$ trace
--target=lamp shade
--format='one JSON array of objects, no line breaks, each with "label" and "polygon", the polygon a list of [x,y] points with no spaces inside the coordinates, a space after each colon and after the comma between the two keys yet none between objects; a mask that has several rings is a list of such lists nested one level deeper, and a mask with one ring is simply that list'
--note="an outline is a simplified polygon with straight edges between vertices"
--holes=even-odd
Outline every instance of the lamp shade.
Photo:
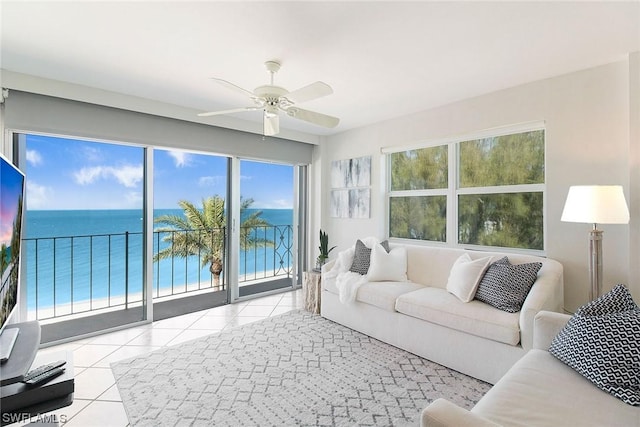
[{"label": "lamp shade", "polygon": [[595,186],[571,186],[569,190],[562,215],[561,220],[565,222],[572,222],[600,224],[625,224],[629,222],[629,212],[623,191],[622,186],[616,185],[611,186],[603,185]]}]

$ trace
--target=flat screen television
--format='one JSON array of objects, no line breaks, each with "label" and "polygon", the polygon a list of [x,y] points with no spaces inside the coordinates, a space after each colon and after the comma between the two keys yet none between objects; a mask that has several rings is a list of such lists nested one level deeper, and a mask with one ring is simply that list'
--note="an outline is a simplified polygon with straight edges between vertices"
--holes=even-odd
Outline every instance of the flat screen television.
[{"label": "flat screen television", "polygon": [[0,154],[0,268],[1,272],[0,293],[0,362],[7,361],[18,334],[18,328],[5,329],[19,307],[20,285],[20,263],[23,210],[23,203],[25,188],[25,175],[7,159]]}]

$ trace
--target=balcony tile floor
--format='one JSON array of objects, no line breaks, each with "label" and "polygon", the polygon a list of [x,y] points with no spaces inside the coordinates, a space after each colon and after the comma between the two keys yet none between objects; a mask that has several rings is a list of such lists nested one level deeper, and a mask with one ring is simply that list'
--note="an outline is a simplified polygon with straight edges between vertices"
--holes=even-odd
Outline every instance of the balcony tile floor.
[{"label": "balcony tile floor", "polygon": [[[301,289],[290,292],[268,296],[163,320],[142,326],[105,334],[43,349],[38,353],[69,351],[73,353],[75,380],[74,404],[49,414],[57,414],[65,427],[124,427],[129,425],[122,401],[110,368],[111,363],[168,346],[176,344],[287,312],[294,309],[303,308],[303,297]],[[28,424],[12,424],[18,426]]]}]

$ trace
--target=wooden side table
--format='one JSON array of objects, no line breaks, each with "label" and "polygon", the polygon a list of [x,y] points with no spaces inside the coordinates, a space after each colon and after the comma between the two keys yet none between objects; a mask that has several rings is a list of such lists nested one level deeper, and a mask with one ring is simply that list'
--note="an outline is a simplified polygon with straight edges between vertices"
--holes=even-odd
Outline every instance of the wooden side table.
[{"label": "wooden side table", "polygon": [[302,285],[304,297],[304,309],[315,314],[320,314],[321,300],[321,273],[316,271],[308,271],[303,273],[303,283]]}]

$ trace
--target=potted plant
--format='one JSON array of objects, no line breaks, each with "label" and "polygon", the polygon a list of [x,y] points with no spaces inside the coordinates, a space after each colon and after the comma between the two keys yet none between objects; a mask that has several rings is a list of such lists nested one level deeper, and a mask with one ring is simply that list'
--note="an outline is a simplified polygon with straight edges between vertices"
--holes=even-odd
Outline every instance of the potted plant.
[{"label": "potted plant", "polygon": [[329,249],[328,244],[328,237],[327,233],[320,230],[319,234],[320,240],[320,244],[319,249],[320,253],[317,259],[317,263],[316,267],[319,269],[324,265],[329,257],[329,253],[337,246],[334,246]]}]

